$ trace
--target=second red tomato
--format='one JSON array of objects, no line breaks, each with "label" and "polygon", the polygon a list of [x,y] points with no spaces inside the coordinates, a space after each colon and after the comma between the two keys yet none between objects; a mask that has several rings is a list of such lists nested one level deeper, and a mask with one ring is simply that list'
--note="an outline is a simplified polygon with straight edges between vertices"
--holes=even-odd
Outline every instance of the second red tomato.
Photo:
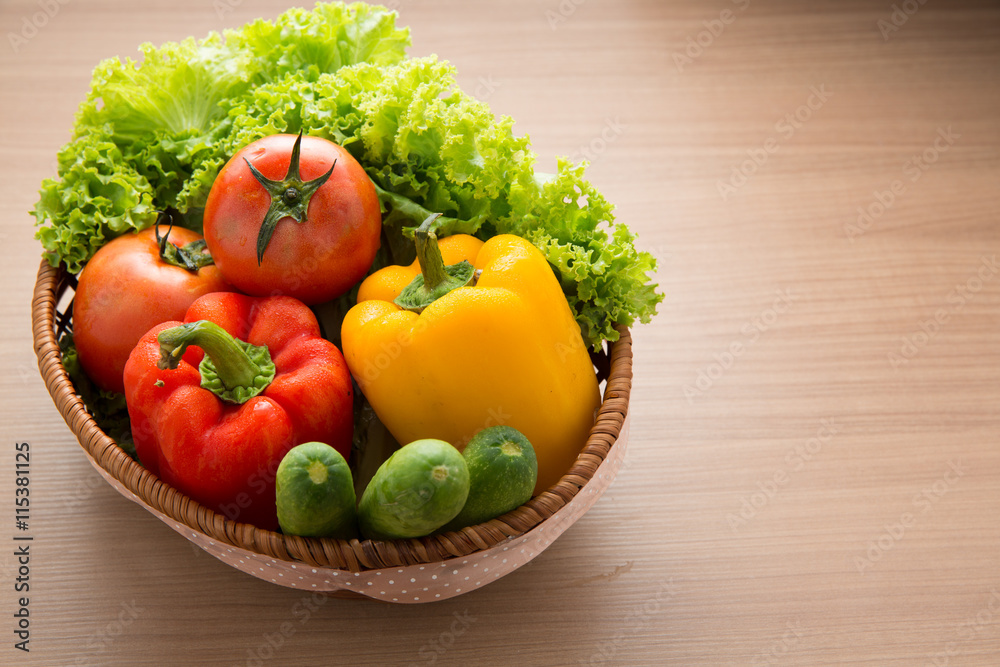
[{"label": "second red tomato", "polygon": [[373,184],[359,163],[343,148],[321,137],[282,134],[265,137],[244,147],[223,167],[210,192],[204,214],[204,237],[222,275],[239,290],[254,295],[290,295],[308,304],[319,304],[344,294],[365,276],[379,247],[381,228],[380,204]]}]

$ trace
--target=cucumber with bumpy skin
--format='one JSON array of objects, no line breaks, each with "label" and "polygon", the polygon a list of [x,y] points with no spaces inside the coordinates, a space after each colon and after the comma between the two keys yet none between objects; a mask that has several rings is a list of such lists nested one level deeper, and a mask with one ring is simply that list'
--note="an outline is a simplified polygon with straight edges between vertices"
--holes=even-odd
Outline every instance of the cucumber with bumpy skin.
[{"label": "cucumber with bumpy skin", "polygon": [[356,536],[356,498],[350,469],[344,457],[331,446],[316,441],[295,446],[283,458],[276,473],[276,501],[278,520],[284,534],[317,537],[335,537],[348,539]]},{"label": "cucumber with bumpy skin", "polygon": [[443,440],[425,439],[412,442],[397,451],[379,467],[363,494],[358,510],[361,534],[368,539],[390,539],[419,537],[427,535],[451,520],[462,510],[469,492],[469,475],[466,461],[456,448]]},{"label": "cucumber with bumpy skin", "polygon": [[470,491],[465,505],[459,514],[444,527],[444,531],[458,530],[464,527],[481,523],[500,516],[520,506],[530,499],[537,480],[537,462],[533,446],[520,431],[508,426],[493,426],[480,431],[470,440],[463,453],[470,473]]}]

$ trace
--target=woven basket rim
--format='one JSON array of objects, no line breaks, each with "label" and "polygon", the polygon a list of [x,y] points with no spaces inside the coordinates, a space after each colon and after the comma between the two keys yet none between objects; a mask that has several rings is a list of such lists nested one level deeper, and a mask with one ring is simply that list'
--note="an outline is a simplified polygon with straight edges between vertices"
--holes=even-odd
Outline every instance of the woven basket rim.
[{"label": "woven basket rim", "polygon": [[632,378],[632,343],[629,328],[616,325],[620,338],[609,348],[610,366],[603,399],[589,437],[575,463],[557,483],[522,506],[498,518],[454,532],[420,538],[397,540],[345,540],[292,536],[233,521],[200,504],[164,482],[127,455],[93,420],[74,388],[62,364],[55,326],[58,303],[69,286],[69,276],[62,267],[53,267],[43,258],[39,268],[32,303],[33,341],[41,375],[56,407],[82,446],[95,462],[150,508],[217,541],[282,560],[354,572],[429,563],[470,555],[532,530],[567,504],[590,480],[618,438],[627,415]]}]

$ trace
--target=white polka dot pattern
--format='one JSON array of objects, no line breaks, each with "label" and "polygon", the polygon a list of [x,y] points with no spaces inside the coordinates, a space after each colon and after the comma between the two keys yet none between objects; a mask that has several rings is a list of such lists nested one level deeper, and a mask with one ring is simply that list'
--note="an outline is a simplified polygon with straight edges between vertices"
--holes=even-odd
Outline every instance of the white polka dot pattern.
[{"label": "white polka dot pattern", "polygon": [[223,562],[255,577],[283,586],[314,591],[352,591],[368,597],[396,603],[415,604],[446,599],[477,589],[521,567],[538,555],[575,522],[594,504],[615,478],[625,455],[629,423],[626,418],[618,441],[592,478],[570,502],[546,521],[522,536],[510,539],[488,550],[441,562],[358,572],[330,569],[276,559],[217,541],[151,508],[103,469],[88,455],[92,465],[123,496],[141,505],[179,533]]}]

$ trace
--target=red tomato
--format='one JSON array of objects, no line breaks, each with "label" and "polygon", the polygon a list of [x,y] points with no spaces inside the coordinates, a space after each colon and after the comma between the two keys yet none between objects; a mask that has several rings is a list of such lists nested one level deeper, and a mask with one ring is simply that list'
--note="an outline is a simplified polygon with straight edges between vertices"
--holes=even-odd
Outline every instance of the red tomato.
[{"label": "red tomato", "polygon": [[[359,163],[345,149],[321,137],[301,136],[300,150],[296,152],[297,136],[282,134],[265,137],[244,147],[226,163],[213,185],[204,212],[204,234],[211,252],[224,277],[240,290],[252,295],[290,295],[310,305],[325,302],[344,294],[363,278],[373,261],[380,242],[381,218],[379,201],[373,184]],[[254,175],[251,164],[262,178]]]},{"label": "red tomato", "polygon": [[[163,322],[182,319],[191,303],[202,295],[219,291],[234,291],[214,265],[202,266],[196,273],[164,261],[161,257],[155,227],[118,237],[99,249],[80,274],[73,305],[73,335],[81,365],[92,381],[103,390],[124,392],[123,370],[131,352],[143,335],[154,326]],[[171,244],[184,245],[202,239],[196,232],[174,227],[167,236]],[[163,235],[168,230],[160,224],[159,234]]]}]

